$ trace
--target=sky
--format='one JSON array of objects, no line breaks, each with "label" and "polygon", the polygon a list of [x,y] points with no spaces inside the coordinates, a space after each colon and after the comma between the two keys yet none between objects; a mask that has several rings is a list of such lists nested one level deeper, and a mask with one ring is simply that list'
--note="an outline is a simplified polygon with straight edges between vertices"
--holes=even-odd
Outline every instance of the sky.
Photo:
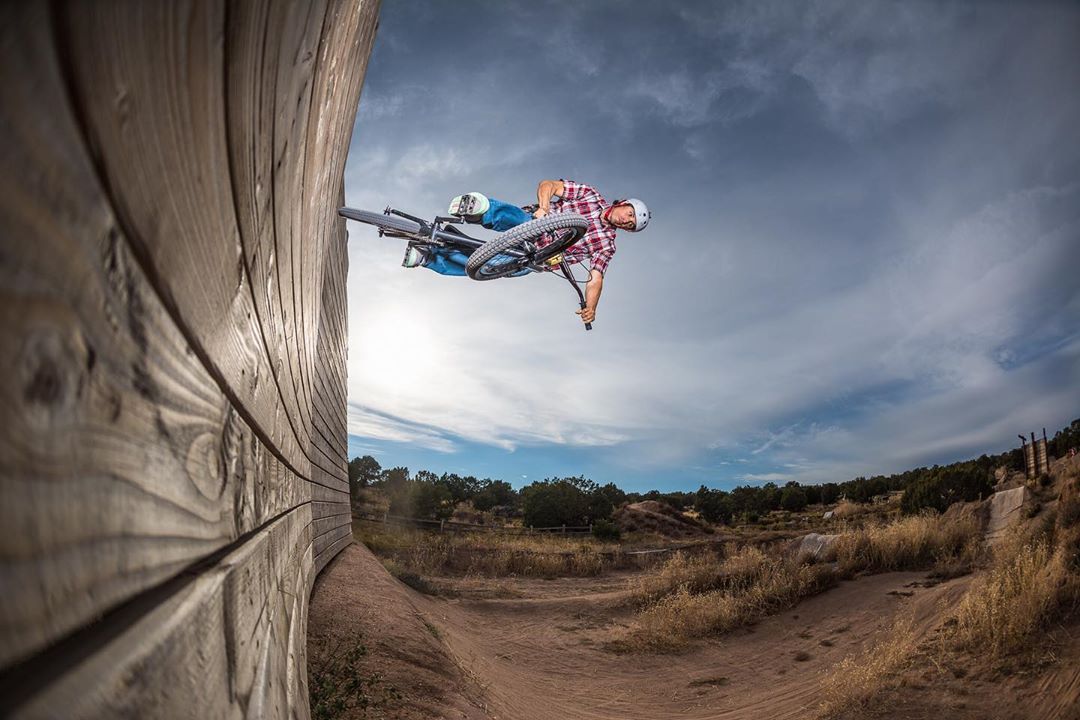
[{"label": "sky", "polygon": [[1001,452],[1018,445],[1017,433],[1061,428],[1080,413],[1080,5],[1072,2],[578,2],[423,2],[384,0],[344,175],[347,205],[378,211],[389,205],[427,218],[445,212],[450,197],[473,189],[509,202],[532,203],[539,180],[565,178],[590,184],[609,199],[638,196],[654,211],[647,231],[619,235],[591,333],[574,314],[577,298],[565,281],[537,275],[484,282],[400,267],[405,244],[349,222],[349,457],[371,453],[381,464],[507,480],[516,486],[549,477],[580,475],[635,491],[837,481]]}]

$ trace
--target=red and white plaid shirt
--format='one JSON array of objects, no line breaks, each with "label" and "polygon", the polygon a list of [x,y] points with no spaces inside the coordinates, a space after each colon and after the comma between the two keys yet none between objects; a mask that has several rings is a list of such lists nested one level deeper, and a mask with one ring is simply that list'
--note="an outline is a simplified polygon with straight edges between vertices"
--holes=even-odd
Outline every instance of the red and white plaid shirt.
[{"label": "red and white plaid shirt", "polygon": [[589,220],[589,226],[584,236],[563,254],[568,263],[578,263],[588,260],[590,268],[604,274],[616,250],[615,240],[616,228],[603,222],[602,215],[611,205],[591,186],[563,179],[563,196],[552,201],[550,208],[550,213],[576,213]]}]

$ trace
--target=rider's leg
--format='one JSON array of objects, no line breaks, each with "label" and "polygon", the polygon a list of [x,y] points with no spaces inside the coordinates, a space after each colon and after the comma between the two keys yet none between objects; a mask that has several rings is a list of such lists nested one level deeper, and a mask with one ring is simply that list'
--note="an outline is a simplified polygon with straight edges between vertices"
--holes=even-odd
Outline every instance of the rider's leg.
[{"label": "rider's leg", "polygon": [[[433,248],[426,251],[422,266],[441,274],[451,276],[467,276],[466,267],[469,257],[459,251],[441,248]],[[515,277],[528,274],[532,271],[527,268],[511,275]],[[499,255],[497,259],[509,261],[509,257]]]},{"label": "rider's leg", "polygon": [[532,220],[532,216],[520,207],[489,197],[489,207],[480,220],[483,227],[502,232]]},{"label": "rider's leg", "polygon": [[428,251],[428,256],[423,266],[440,274],[452,276],[466,276],[465,266],[468,260],[467,256],[459,251],[440,248],[434,248]]}]

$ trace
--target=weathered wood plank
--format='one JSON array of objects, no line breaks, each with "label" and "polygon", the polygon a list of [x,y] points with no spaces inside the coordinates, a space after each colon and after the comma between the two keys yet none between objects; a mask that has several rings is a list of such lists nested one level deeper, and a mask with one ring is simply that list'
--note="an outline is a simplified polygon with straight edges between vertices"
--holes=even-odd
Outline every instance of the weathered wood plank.
[{"label": "weathered wood plank", "polygon": [[314,572],[317,576],[333,558],[346,547],[354,542],[352,535],[350,534],[340,538],[329,546],[321,553],[315,557],[314,564]]},{"label": "weathered wood plank", "polygon": [[343,481],[347,481],[347,463],[343,456],[329,447],[323,433],[316,430],[312,434],[315,464],[332,476]]},{"label": "weathered wood plank", "polygon": [[71,647],[57,648],[67,654],[77,654],[82,643],[95,643],[92,654],[44,685],[28,677],[22,688],[5,687],[3,714],[21,718],[49,718],[158,717],[162,718],[273,717],[308,717],[306,685],[306,608],[314,573],[313,550],[308,506],[302,506],[272,523],[213,566],[169,589],[166,599],[128,623],[111,636],[89,630],[84,637],[71,638]]},{"label": "weathered wood plank", "polygon": [[343,503],[347,505],[351,495],[346,491],[329,488],[319,485],[311,484],[311,497],[312,501],[322,502]]},{"label": "weathered wood plank", "polygon": [[334,490],[342,492],[348,492],[348,486],[347,479],[340,479],[322,468],[319,464],[312,464],[312,477],[311,481],[313,485],[319,485]]},{"label": "weathered wood plank", "polygon": [[[336,499],[331,501],[313,501],[310,503],[312,508],[311,512],[314,518],[324,518],[338,515],[343,516],[349,515],[349,510],[348,503]],[[320,535],[320,532],[315,533]]]},{"label": "weathered wood plank", "polygon": [[[228,137],[224,104],[225,82],[223,42],[225,14],[224,2],[130,3],[126,2],[69,3],[57,16],[57,26],[65,46],[72,99],[120,225],[148,271],[150,281],[211,371],[220,376],[245,410],[301,474],[306,474],[304,452],[308,443],[305,404],[280,393],[263,340],[246,269],[229,174]],[[289,198],[291,188],[281,188],[281,198]]]},{"label": "weathered wood plank", "polygon": [[0,522],[7,529],[0,546],[0,715],[24,717],[308,717],[305,640],[307,603],[313,576],[352,540],[347,474],[346,277],[348,263],[343,221],[334,214],[342,199],[342,172],[379,7],[376,1],[203,0],[151,3],[100,0],[94,3],[0,4],[0,231],[0,404],[9,408],[10,425],[0,436]]},{"label": "weathered wood plank", "polygon": [[[327,9],[324,27],[324,42],[319,48],[313,81],[313,97],[326,99],[328,105],[340,107],[340,98],[359,94],[360,83],[366,68],[367,53],[357,52],[363,45],[358,29],[362,27],[362,11],[355,5],[336,4]],[[317,112],[308,117],[305,151],[307,156],[303,169],[304,178],[303,189],[315,197],[337,200],[346,157],[335,149],[348,142],[352,129],[342,124],[336,124],[330,120],[336,113]],[[332,203],[303,203],[302,208],[304,227],[312,229],[312,235],[306,239],[313,244],[321,262],[325,263],[332,243],[339,240],[341,224]],[[301,304],[306,308],[318,307],[302,330],[306,333],[305,346],[314,350],[322,327],[320,310],[323,303],[324,267],[305,262],[300,279]],[[305,369],[310,387],[315,357],[313,352],[306,357],[308,365]]]},{"label": "weathered wood plank", "polygon": [[347,428],[345,423],[346,385],[327,381],[327,375],[334,372],[333,368],[338,363],[344,364],[345,351],[344,338],[335,338],[333,329],[336,313],[332,308],[335,299],[334,289],[338,280],[342,279],[347,266],[343,261],[344,246],[339,235],[343,232],[340,228],[327,249],[327,263],[324,268],[325,280],[323,286],[322,300],[324,307],[321,317],[314,368],[313,399],[313,446],[320,448],[328,457],[337,459],[347,465]]},{"label": "weathered wood plank", "polygon": [[320,430],[336,455],[347,461],[347,429],[344,423],[343,409],[345,405],[346,395],[341,388],[329,388],[324,378],[323,363],[317,362],[316,367],[314,391],[316,401],[314,406],[313,419],[314,429]]},{"label": "weathered wood plank", "polygon": [[343,526],[351,526],[351,517],[346,510],[345,514],[341,512],[341,506],[335,505],[334,507],[325,509],[327,512],[334,513],[320,516],[316,514],[316,507],[312,505],[313,516],[312,529],[313,537],[319,537],[331,531]]},{"label": "weathered wood plank", "polygon": [[311,498],[310,486],[265,446],[232,406],[190,348],[143,275],[104,197],[62,92],[45,16],[33,8],[7,8],[3,11],[32,14],[1,23],[0,63],[5,69],[0,125],[9,141],[0,148],[3,166],[16,171],[0,174],[0,223],[4,239],[0,278],[0,403],[9,410],[8,425],[0,437],[0,522],[9,530],[0,543],[0,579],[7,595],[0,605],[0,668],[28,655],[117,603],[171,575],[283,511]]},{"label": "weathered wood plank", "polygon": [[314,554],[317,556],[332,546],[340,539],[346,537],[351,537],[351,524],[338,525],[320,535],[314,537],[313,542]]},{"label": "weathered wood plank", "polygon": [[283,26],[281,59],[275,84],[274,167],[274,196],[293,198],[291,203],[275,203],[275,260],[278,266],[278,282],[276,286],[285,336],[286,354],[296,393],[304,417],[310,422],[311,397],[306,370],[310,363],[306,342],[309,324],[317,321],[313,313],[306,315],[302,303],[300,278],[307,262],[322,267],[322,257],[311,236],[314,229],[304,224],[302,207],[308,200],[310,189],[304,186],[304,171],[308,150],[304,137],[313,101],[312,80],[318,58],[319,39],[326,15],[326,2],[316,1],[296,5],[302,15],[291,18],[291,26]]},{"label": "weathered wood plank", "polygon": [[[315,41],[312,15],[320,10],[306,3],[275,2],[271,3],[243,3],[230,6],[229,29],[230,54],[227,108],[233,188],[246,265],[251,279],[259,324],[281,394],[296,422],[304,422],[300,379],[294,343],[296,315],[291,304],[293,241],[292,226],[286,226],[279,234],[279,219],[288,215],[301,198],[293,167],[302,136],[293,117],[297,104],[309,102],[305,97]],[[289,302],[282,297],[283,285]]]}]

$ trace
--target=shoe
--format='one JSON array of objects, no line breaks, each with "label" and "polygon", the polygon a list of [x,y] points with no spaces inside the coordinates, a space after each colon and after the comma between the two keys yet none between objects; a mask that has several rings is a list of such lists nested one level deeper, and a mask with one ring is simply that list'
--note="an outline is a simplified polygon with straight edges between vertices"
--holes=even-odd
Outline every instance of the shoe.
[{"label": "shoe", "polygon": [[489,199],[483,194],[476,192],[472,192],[457,196],[449,204],[448,215],[458,216],[462,216],[475,222],[486,213],[490,206]]},{"label": "shoe", "polygon": [[402,267],[411,268],[422,266],[426,264],[428,258],[424,252],[412,245],[408,245],[402,263]]}]

